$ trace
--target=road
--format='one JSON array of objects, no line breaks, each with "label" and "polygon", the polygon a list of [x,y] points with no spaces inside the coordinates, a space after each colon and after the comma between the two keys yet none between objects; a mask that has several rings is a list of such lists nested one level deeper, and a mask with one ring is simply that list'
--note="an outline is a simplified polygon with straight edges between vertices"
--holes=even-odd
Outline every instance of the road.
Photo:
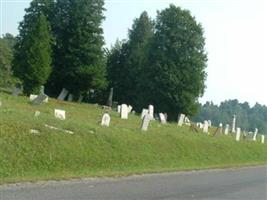
[{"label": "road", "polygon": [[11,185],[6,185],[0,186],[0,199],[3,200],[174,200],[178,199],[185,200],[197,199],[214,200],[267,200],[267,166],[252,167],[237,169],[215,170],[208,170],[185,172],[168,173],[160,174],[139,175],[119,178],[90,179],[66,181],[53,181],[34,183],[27,183]]}]

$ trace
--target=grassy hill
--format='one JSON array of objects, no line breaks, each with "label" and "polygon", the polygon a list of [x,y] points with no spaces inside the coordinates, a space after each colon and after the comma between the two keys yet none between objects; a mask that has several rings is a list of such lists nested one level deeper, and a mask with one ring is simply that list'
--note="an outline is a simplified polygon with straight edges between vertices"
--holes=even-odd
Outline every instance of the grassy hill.
[{"label": "grassy hill", "polygon": [[[174,123],[163,125],[156,121],[151,122],[148,132],[141,132],[140,127],[141,121],[139,116],[130,114],[128,120],[122,120],[116,112],[110,112],[111,118],[111,124],[109,128],[101,127],[100,123],[101,117],[104,112],[101,107],[97,105],[70,103],[49,99],[49,103],[38,106],[32,106],[27,97],[15,97],[1,93],[0,98],[2,105],[0,109],[0,183],[54,179],[61,179],[79,177],[125,175],[136,173],[154,172],[197,169],[259,164],[267,163],[267,145],[259,142],[245,141],[236,142],[233,135],[226,136],[212,137],[201,132],[197,133],[189,131],[189,126],[179,127]],[[66,120],[64,121],[54,118],[54,108],[66,110]],[[54,130],[47,128],[45,124],[75,132],[70,134],[60,130]],[[36,110],[41,112],[40,117],[33,117]],[[36,129],[41,133],[30,133],[30,129]]]}]

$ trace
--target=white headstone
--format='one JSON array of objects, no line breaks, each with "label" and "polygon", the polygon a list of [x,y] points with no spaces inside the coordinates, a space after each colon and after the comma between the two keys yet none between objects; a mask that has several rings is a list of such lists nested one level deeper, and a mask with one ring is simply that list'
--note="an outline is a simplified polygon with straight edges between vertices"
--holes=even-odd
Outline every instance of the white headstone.
[{"label": "white headstone", "polygon": [[229,124],[226,124],[224,132],[225,135],[228,135],[229,131]]},{"label": "white headstone", "polygon": [[55,109],[54,112],[55,117],[62,120],[65,120],[66,118],[65,114],[65,110]]},{"label": "white headstone", "polygon": [[40,114],[40,111],[35,111],[34,116],[36,117],[40,116],[41,112]]},{"label": "white headstone", "polygon": [[241,132],[241,128],[237,128],[236,135],[236,141],[239,141],[240,139]]},{"label": "white headstone", "polygon": [[182,126],[184,122],[185,118],[185,114],[180,114],[178,122],[178,126]]},{"label": "white headstone", "polygon": [[128,107],[128,113],[131,113],[133,107],[130,105]]},{"label": "white headstone", "polygon": [[236,123],[236,115],[232,116],[235,118],[233,118],[232,127],[232,133],[235,133],[236,129],[235,131]]},{"label": "white headstone", "polygon": [[153,105],[149,105],[148,108],[148,114],[150,115],[151,119],[154,119],[154,106]]},{"label": "white headstone", "polygon": [[102,126],[110,127],[109,126],[110,122],[110,118],[111,119],[109,114],[107,113],[105,113],[102,118],[101,125]]},{"label": "white headstone", "polygon": [[167,124],[166,123],[165,115],[163,113],[159,113],[160,122],[163,124]]},{"label": "white headstone", "polygon": [[147,113],[148,115],[148,109],[143,109],[141,115],[141,119],[143,119],[143,118]]},{"label": "white headstone", "polygon": [[212,124],[211,120],[208,120],[208,126],[211,127],[212,125]]},{"label": "white headstone", "polygon": [[203,131],[204,133],[208,133],[209,125],[208,121],[205,120],[204,123],[203,127]]},{"label": "white headstone", "polygon": [[31,101],[32,101],[38,97],[38,95],[30,94],[29,98],[30,100]]},{"label": "white headstone", "polygon": [[219,124],[220,132],[221,134],[223,130],[223,124],[221,123]]},{"label": "white headstone", "polygon": [[117,112],[120,113],[121,111],[121,105],[118,105],[117,108]]},{"label": "white headstone", "polygon": [[253,137],[253,141],[256,141],[257,136],[258,132],[258,129],[256,127],[255,130]]},{"label": "white headstone", "polygon": [[143,117],[142,121],[141,130],[146,131],[147,131],[149,124],[149,123],[151,119],[151,115],[148,113]]},{"label": "white headstone", "polygon": [[261,143],[263,144],[265,139],[265,135],[261,135]]},{"label": "white headstone", "polygon": [[184,119],[185,125],[186,125],[190,126],[191,124],[191,123],[188,117],[185,117],[185,121]]},{"label": "white headstone", "polygon": [[63,88],[57,99],[60,100],[64,100],[68,94],[68,90],[67,90],[64,88]]},{"label": "white headstone", "polygon": [[128,119],[128,106],[126,104],[122,104],[121,107],[121,114],[120,112],[121,116],[121,119]]}]

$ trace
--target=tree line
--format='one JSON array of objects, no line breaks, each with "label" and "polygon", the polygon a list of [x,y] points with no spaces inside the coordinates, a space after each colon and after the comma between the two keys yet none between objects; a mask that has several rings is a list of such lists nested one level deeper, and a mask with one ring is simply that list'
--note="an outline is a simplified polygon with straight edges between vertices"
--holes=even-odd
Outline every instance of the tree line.
[{"label": "tree line", "polygon": [[76,101],[82,94],[87,102],[105,103],[110,88],[114,88],[114,102],[131,104],[138,113],[149,104],[154,105],[157,112],[167,112],[170,119],[177,119],[177,114],[182,112],[191,115],[196,113],[198,106],[198,98],[203,95],[205,87],[207,55],[204,48],[205,40],[202,27],[191,14],[188,10],[184,10],[172,4],[167,8],[157,13],[156,19],[151,19],[145,11],[139,17],[135,19],[126,40],[118,41],[109,49],[104,48],[103,30],[101,26],[104,19],[104,0],[33,0],[27,9],[23,20],[19,26],[19,33],[16,38],[16,42],[12,48],[12,54],[10,59],[11,73],[22,82],[25,94],[37,93],[42,85],[45,85],[46,93],[56,97],[64,87],[73,94]]},{"label": "tree line", "polygon": [[199,112],[192,120],[202,122],[205,120],[211,120],[213,125],[218,126],[220,123],[232,125],[233,115],[236,115],[236,125],[242,129],[242,130],[254,132],[255,128],[258,128],[259,132],[263,134],[267,134],[267,107],[263,105],[256,103],[252,108],[247,102],[241,103],[236,100],[228,100],[223,102],[219,105],[215,105],[215,104],[211,102],[207,102],[203,105],[199,105],[200,107]]}]

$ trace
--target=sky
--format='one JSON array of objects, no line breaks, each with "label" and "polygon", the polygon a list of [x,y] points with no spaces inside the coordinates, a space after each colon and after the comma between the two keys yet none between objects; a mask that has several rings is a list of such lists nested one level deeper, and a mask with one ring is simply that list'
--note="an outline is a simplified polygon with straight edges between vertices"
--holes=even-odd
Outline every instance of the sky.
[{"label": "sky", "polygon": [[[208,55],[206,89],[204,96],[200,98],[200,102],[212,101],[216,104],[229,99],[237,99],[241,102],[247,101],[252,107],[256,102],[267,105],[267,25],[266,21],[267,17],[267,1],[263,0],[105,0],[105,21],[103,22],[104,36],[107,48],[115,43],[116,39],[127,39],[128,29],[130,29],[135,18],[139,17],[142,11],[146,10],[151,18],[155,19],[158,10],[162,10],[168,7],[170,3],[174,4],[190,11],[199,23],[201,23],[204,29],[204,36],[206,39],[206,50]],[[30,0],[0,0],[0,34],[9,33],[16,35],[18,32],[18,23],[22,20],[25,13],[24,9],[28,7]]]}]

